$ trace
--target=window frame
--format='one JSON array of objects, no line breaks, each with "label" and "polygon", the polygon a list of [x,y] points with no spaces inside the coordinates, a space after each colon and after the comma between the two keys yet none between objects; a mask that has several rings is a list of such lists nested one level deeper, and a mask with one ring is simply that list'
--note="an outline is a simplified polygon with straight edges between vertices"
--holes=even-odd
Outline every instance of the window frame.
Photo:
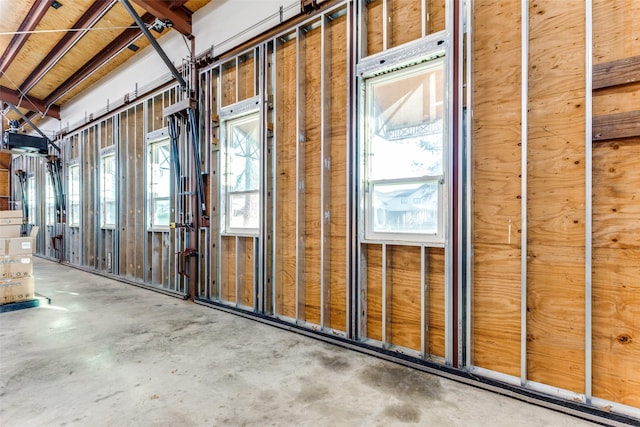
[{"label": "window frame", "polygon": [[[68,165],[68,223],[69,227],[78,228],[81,226],[82,221],[81,194],[80,190],[81,186],[80,165],[79,163],[72,163]],[[77,210],[74,210],[74,206],[77,206]],[[76,175],[74,178],[74,171]],[[55,205],[55,198],[54,203]]]},{"label": "window frame", "polygon": [[[224,115],[221,125],[222,146],[221,167],[222,171],[221,192],[220,198],[222,207],[221,214],[221,228],[223,234],[234,235],[252,236],[257,237],[260,232],[260,225],[262,218],[261,206],[262,178],[262,152],[261,131],[260,120],[261,122],[260,109],[245,109],[235,114]],[[234,191],[230,191],[229,177],[230,151],[229,145],[231,141],[229,135],[231,125],[250,122],[256,120],[258,127],[257,153],[258,179],[258,187],[254,190]],[[257,220],[256,227],[244,227],[232,226],[230,209],[232,205],[231,198],[234,195],[253,195],[254,193],[258,197]],[[253,98],[248,101],[253,103]]]},{"label": "window frame", "polygon": [[[359,210],[361,215],[361,241],[366,242],[395,242],[440,247],[445,244],[447,229],[449,179],[451,173],[449,161],[449,153],[451,144],[449,131],[447,128],[449,119],[448,114],[449,60],[444,50],[427,53],[421,58],[399,63],[391,61],[389,65],[369,68],[361,72],[360,91],[361,118],[359,127],[362,140],[359,150],[361,175],[361,193]],[[442,169],[440,174],[434,175],[411,176],[382,179],[373,179],[372,162],[371,158],[373,134],[372,128],[374,89],[376,84],[398,81],[437,69],[441,69],[442,79],[440,83],[442,111],[441,116],[442,125],[440,130],[442,141]],[[397,230],[382,231],[375,229],[376,213],[374,205],[374,187],[382,185],[408,185],[427,184],[437,182],[436,229],[434,233],[420,231],[416,232]],[[406,197],[413,199],[412,194]]]},{"label": "window frame", "polygon": [[[102,153],[100,160],[100,193],[99,197],[100,213],[100,227],[103,229],[116,229],[118,220],[117,201],[117,168],[116,153],[112,151]],[[111,172],[113,177],[112,180],[112,200],[106,200],[106,185],[105,164],[108,159],[111,163],[112,161]],[[106,207],[109,202],[113,203],[114,210],[113,215],[113,222],[106,222]]]},{"label": "window frame", "polygon": [[[147,160],[146,164],[147,174],[146,197],[147,219],[146,217],[147,231],[169,231],[172,219],[172,193],[171,189],[172,185],[172,177],[174,173],[172,163],[171,140],[165,127],[159,132],[147,136]],[[168,179],[169,188],[168,195],[160,197],[154,196],[154,190],[155,186],[160,184],[154,182],[154,177],[153,173],[155,154],[159,149],[167,146],[169,156],[158,163],[158,168],[165,159],[168,163],[169,176]],[[156,202],[160,200],[166,200],[168,204],[168,220],[166,224],[158,224],[153,222]]]}]

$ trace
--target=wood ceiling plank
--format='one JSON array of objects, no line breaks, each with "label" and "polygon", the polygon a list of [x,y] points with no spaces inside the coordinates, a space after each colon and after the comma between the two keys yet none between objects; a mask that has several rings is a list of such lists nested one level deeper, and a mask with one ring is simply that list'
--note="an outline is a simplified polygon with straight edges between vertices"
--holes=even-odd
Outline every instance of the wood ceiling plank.
[{"label": "wood ceiling plank", "polygon": [[[16,86],[21,86],[23,82],[46,56],[65,35],[65,31],[58,31],[54,32],[36,33],[30,35],[26,43],[22,47],[11,64],[6,71],[6,76],[7,80],[2,80],[0,84],[16,89]],[[58,9],[49,7],[46,14],[35,29],[35,31],[44,31],[65,30],[71,28],[73,25],[90,5],[93,4],[93,0],[74,0],[72,4],[64,5]]]},{"label": "wood ceiling plank", "polygon": [[140,33],[129,14],[120,7],[112,7],[96,24],[96,28],[115,28],[112,30],[89,31],[82,39],[77,42],[73,49],[66,53],[32,89],[31,92],[35,96],[43,99],[47,97],[73,74],[84,68],[86,63],[94,58],[107,48],[111,42],[120,36],[123,32],[122,27],[132,27],[126,31],[131,34],[130,30]]},{"label": "wood ceiling plank", "polygon": [[[28,32],[34,30],[39,24],[50,8],[50,1],[46,0],[36,0],[25,17],[22,13],[24,10],[19,8],[15,16],[24,18],[17,28],[19,32]],[[0,58],[0,71],[5,72],[16,57],[18,53],[31,35],[27,33],[15,34]],[[8,21],[8,27],[14,27],[15,22]],[[14,16],[12,12],[9,16]],[[6,16],[4,12],[2,16]]]},{"label": "wood ceiling plank", "polygon": [[89,27],[93,27],[116,2],[116,0],[96,2],[74,23],[73,28],[87,28],[87,31],[67,32],[54,48],[49,52],[45,58],[25,80],[21,86],[21,90],[25,92],[30,90],[71,48],[87,33]]},{"label": "wood ceiling plank", "polygon": [[60,117],[60,110],[59,106],[53,105],[47,109],[47,104],[45,101],[31,97],[26,98],[22,98],[19,92],[10,88],[0,86],[0,101],[11,103],[15,106],[28,109],[32,111],[39,110],[39,112],[43,112],[47,111],[47,115],[59,119]]}]

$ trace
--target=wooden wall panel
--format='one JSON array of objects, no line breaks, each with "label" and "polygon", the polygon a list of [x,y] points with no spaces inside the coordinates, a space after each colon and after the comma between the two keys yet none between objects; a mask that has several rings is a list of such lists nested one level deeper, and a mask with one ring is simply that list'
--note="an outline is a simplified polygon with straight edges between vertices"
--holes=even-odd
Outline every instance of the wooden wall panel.
[{"label": "wooden wall panel", "polygon": [[585,359],[584,312],[585,302],[584,283],[584,264],[585,256],[584,247],[576,247],[548,246],[537,244],[529,246],[528,252],[529,256],[527,280],[527,366],[528,378],[533,381],[580,393],[584,392],[584,363]]},{"label": "wooden wall panel", "polygon": [[221,86],[221,107],[225,107],[234,103],[238,101],[236,95],[236,79],[237,81],[235,59],[222,65]]},{"label": "wooden wall panel", "polygon": [[[473,145],[472,162],[473,212],[472,216],[473,242],[472,325],[472,346],[471,363],[476,366],[511,375],[520,375],[520,315],[521,263],[520,256],[521,236],[521,107],[519,94],[521,90],[521,23],[520,2],[481,0],[474,3],[474,89]],[[495,84],[497,78],[501,85]]]},{"label": "wooden wall panel", "polygon": [[362,246],[363,270],[365,275],[366,297],[366,311],[365,315],[366,329],[365,337],[380,341],[382,340],[382,300],[383,296],[382,291],[382,245],[367,244]]},{"label": "wooden wall panel", "polygon": [[640,55],[640,45],[637,41],[640,37],[640,23],[637,18],[640,14],[640,3],[636,0],[593,0],[593,57],[596,64],[617,60]]},{"label": "wooden wall panel", "polygon": [[254,256],[255,250],[253,237],[240,237],[238,240],[238,246],[237,251],[238,255],[236,260],[237,264],[237,278],[238,282],[237,303],[241,306],[253,308],[254,302],[254,285],[255,273]]},{"label": "wooden wall panel", "polygon": [[640,370],[638,366],[640,359],[640,287],[638,280],[640,273],[640,249],[631,249],[594,248],[593,256],[593,396],[635,407],[640,408]]},{"label": "wooden wall panel", "polygon": [[256,94],[255,92],[256,66],[255,59],[252,53],[238,58],[238,79],[237,83],[238,87],[238,97],[237,101],[241,101],[252,97]]},{"label": "wooden wall panel", "polygon": [[220,270],[221,274],[220,283],[221,288],[220,293],[220,299],[225,302],[235,303],[237,301],[236,290],[236,238],[233,236],[223,236],[221,239],[221,261]]},{"label": "wooden wall panel", "polygon": [[387,246],[387,263],[386,284],[390,301],[387,301],[388,315],[387,341],[395,345],[419,351],[421,347],[421,260],[419,247],[405,246]]},{"label": "wooden wall panel", "polygon": [[297,188],[296,165],[296,146],[297,142],[296,123],[296,85],[292,83],[296,81],[296,43],[294,38],[277,46],[276,55],[276,146],[275,151],[276,163],[275,216],[277,220],[274,235],[276,247],[274,279],[276,290],[276,314],[294,318],[296,313],[296,196]]},{"label": "wooden wall panel", "polygon": [[636,111],[640,108],[640,82],[637,82],[621,86],[598,90],[594,92],[593,105],[593,115],[595,116]]},{"label": "wooden wall panel", "polygon": [[640,185],[640,168],[638,164],[640,157],[640,139],[621,140],[594,144],[593,177],[593,307],[593,394],[598,397],[640,408],[640,372],[637,368],[640,357],[640,288],[638,281],[640,274]]},{"label": "wooden wall panel", "polygon": [[446,27],[446,15],[445,0],[426,0],[427,25],[427,34],[432,34],[444,30]]},{"label": "wooden wall panel", "polygon": [[81,197],[80,201],[81,205],[80,211],[82,244],[84,252],[83,265],[93,268],[97,268],[96,249],[98,240],[96,235],[98,216],[96,209],[96,205],[99,187],[98,184],[98,170],[97,165],[96,152],[99,142],[99,126],[92,126],[85,132],[82,163],[80,165],[80,172],[81,185],[80,189]]},{"label": "wooden wall panel", "polygon": [[322,30],[318,27],[305,33],[303,45],[305,62],[304,66],[305,74],[304,93],[305,97],[304,106],[304,152],[304,171],[303,175],[304,185],[304,274],[305,300],[305,320],[310,323],[321,324],[321,248],[322,236],[321,232],[322,212],[321,187],[322,183],[321,170],[323,163],[321,152],[322,143],[321,138],[321,95],[321,61],[322,55],[321,48]]},{"label": "wooden wall panel", "polygon": [[473,289],[472,300],[473,329],[472,342],[472,365],[515,376],[520,376],[520,361],[521,353],[520,336],[521,332],[520,249],[514,245],[496,244],[475,244],[474,249]]},{"label": "wooden wall panel", "polygon": [[[527,350],[528,378],[533,381],[580,393],[584,392],[584,354],[585,214],[585,109],[585,5],[583,1],[575,0],[560,3],[552,0],[543,0],[530,4],[529,62],[529,102],[528,197]],[[558,35],[562,34],[563,43],[558,43]]]},{"label": "wooden wall panel", "polygon": [[430,354],[444,358],[445,356],[445,256],[443,248],[427,248],[425,256],[427,260],[428,270],[426,274],[426,280],[428,288],[428,336],[428,346]]},{"label": "wooden wall panel", "polygon": [[[145,214],[146,196],[146,189],[144,184],[144,180],[140,178],[146,174],[145,154],[147,147],[144,123],[143,103],[135,107],[136,112],[135,131],[135,165],[138,179],[135,180],[135,202],[133,212],[135,212],[133,221],[131,221],[135,228],[128,231],[135,233],[135,245],[133,249],[135,254],[135,276],[137,280],[144,280],[144,274],[143,270],[144,266],[145,247],[144,247],[147,225]],[[131,191],[131,186],[129,183],[124,191]]]},{"label": "wooden wall panel", "polygon": [[331,155],[331,191],[330,206],[331,210],[330,237],[330,276],[328,285],[330,286],[330,327],[336,330],[347,331],[347,315],[346,311],[348,278],[347,261],[347,249],[348,243],[347,228],[347,155],[349,147],[347,143],[347,120],[348,116],[347,107],[347,57],[346,53],[347,39],[347,19],[345,15],[331,21],[330,29],[331,63],[331,75],[327,77],[329,81],[331,125],[330,133]]},{"label": "wooden wall panel", "polygon": [[367,18],[366,49],[366,53],[362,56],[367,56],[382,52],[383,48],[383,0],[373,0],[367,4],[367,12],[366,20]]},{"label": "wooden wall panel", "polygon": [[389,3],[389,26],[388,30],[390,35],[389,48],[395,47],[421,38],[422,34],[422,8],[421,1],[411,0],[391,0]]}]

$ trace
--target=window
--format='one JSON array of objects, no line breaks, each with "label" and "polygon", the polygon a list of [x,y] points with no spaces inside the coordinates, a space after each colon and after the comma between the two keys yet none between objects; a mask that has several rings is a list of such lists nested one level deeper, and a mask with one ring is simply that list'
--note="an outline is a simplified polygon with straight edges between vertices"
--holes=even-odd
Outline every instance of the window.
[{"label": "window", "polygon": [[55,225],[57,221],[56,218],[56,209],[54,189],[51,179],[50,174],[47,172],[45,188],[46,186],[46,195],[45,206],[46,210],[45,214],[46,218],[46,225]]},{"label": "window", "polygon": [[439,242],[443,241],[443,196],[446,144],[444,120],[444,59],[440,58],[426,63],[365,80],[365,141],[364,145],[365,215],[365,237],[370,238]]},{"label": "window", "polygon": [[80,221],[80,169],[78,164],[69,165],[69,203],[69,225],[72,227],[80,227]]},{"label": "window", "polygon": [[150,143],[149,147],[148,166],[148,206],[149,210],[148,221],[149,228],[153,229],[164,228],[168,228],[170,223],[170,208],[171,168],[170,159],[171,159],[169,139],[167,138]]},{"label": "window", "polygon": [[27,185],[27,205],[29,210],[29,214],[28,223],[31,224],[36,224],[36,211],[37,213],[36,206],[35,189],[36,181],[34,176],[28,178]]},{"label": "window", "polygon": [[260,197],[259,193],[260,187],[260,158],[259,115],[257,112],[246,116],[226,121],[225,128],[224,183],[223,196],[225,205],[224,216],[224,227],[226,232],[247,232],[256,233],[259,227],[260,215]]},{"label": "window", "polygon": [[116,169],[115,154],[111,153],[103,156],[101,159],[100,172],[100,186],[101,190],[100,197],[100,215],[101,227],[106,228],[114,228],[116,224]]}]

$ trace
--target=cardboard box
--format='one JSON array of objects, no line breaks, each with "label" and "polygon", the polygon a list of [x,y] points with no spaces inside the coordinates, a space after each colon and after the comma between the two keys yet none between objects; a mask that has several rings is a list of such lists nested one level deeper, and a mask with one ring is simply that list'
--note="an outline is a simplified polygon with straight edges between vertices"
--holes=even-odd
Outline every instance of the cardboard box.
[{"label": "cardboard box", "polygon": [[6,256],[0,257],[0,279],[15,278],[20,278],[32,276],[33,272],[33,264],[31,255],[24,255],[20,256]]},{"label": "cardboard box", "polygon": [[0,238],[9,238],[20,237],[20,233],[21,225],[0,225]]},{"label": "cardboard box", "polygon": [[35,249],[35,243],[34,239],[38,231],[38,227],[34,226],[29,237],[9,238],[0,238],[0,256],[31,255]]},{"label": "cardboard box", "polygon": [[0,210],[0,219],[13,218],[22,218],[23,214],[22,210]]},{"label": "cardboard box", "polygon": [[[16,217],[4,218],[0,217],[0,226],[19,225],[23,225],[24,221],[21,215],[20,217]],[[14,211],[9,211],[12,212],[16,212]]]},{"label": "cardboard box", "polygon": [[33,277],[25,277],[27,278],[13,279],[0,279],[0,304],[5,304],[27,300],[33,299],[35,296],[35,283]]}]

